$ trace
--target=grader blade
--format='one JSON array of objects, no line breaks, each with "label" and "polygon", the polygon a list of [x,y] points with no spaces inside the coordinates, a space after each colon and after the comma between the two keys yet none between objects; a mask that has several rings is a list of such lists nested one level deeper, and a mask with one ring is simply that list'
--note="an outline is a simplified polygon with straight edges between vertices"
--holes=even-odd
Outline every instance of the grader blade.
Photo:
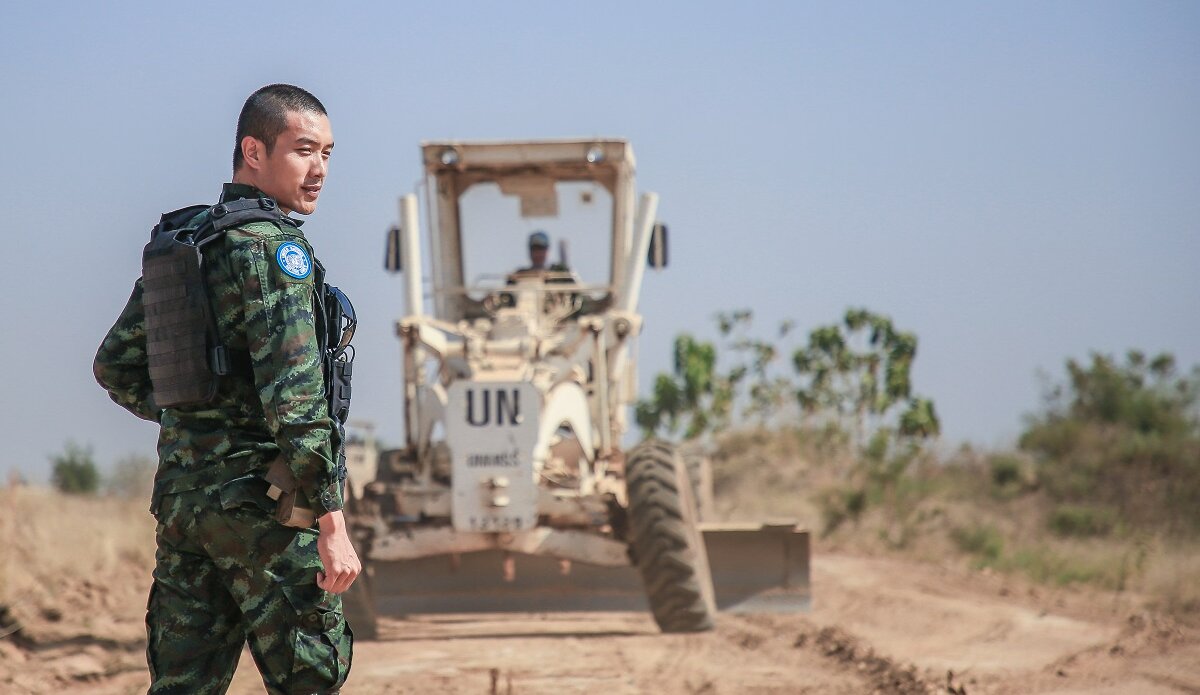
[{"label": "grader blade", "polygon": [[[593,611],[648,611],[642,580],[633,566],[607,567],[580,562],[567,562],[553,557],[486,550],[397,561],[372,562],[376,608],[384,614]],[[780,613],[808,611],[810,601],[809,566],[809,534],[791,525],[701,524],[715,589],[717,607],[723,611],[746,613],[763,612]]]}]

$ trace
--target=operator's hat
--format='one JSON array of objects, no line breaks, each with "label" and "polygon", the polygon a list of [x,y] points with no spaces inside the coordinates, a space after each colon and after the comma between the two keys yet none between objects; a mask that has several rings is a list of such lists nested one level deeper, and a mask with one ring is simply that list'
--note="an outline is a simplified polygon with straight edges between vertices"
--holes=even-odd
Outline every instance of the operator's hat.
[{"label": "operator's hat", "polygon": [[550,244],[550,240],[547,233],[539,230],[530,234],[528,243],[530,248],[548,248]]}]

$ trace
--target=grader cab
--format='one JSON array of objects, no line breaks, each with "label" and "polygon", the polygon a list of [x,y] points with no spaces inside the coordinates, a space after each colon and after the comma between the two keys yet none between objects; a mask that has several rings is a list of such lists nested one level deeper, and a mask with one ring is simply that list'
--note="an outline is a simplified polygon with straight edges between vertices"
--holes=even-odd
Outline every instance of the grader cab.
[{"label": "grader cab", "polygon": [[[643,324],[637,306],[646,268],[667,265],[667,227],[656,222],[657,195],[636,196],[634,155],[628,142],[616,139],[515,142],[434,142],[422,144],[428,241],[422,246],[416,194],[400,199],[400,224],[388,234],[385,266],[404,277],[404,315],[395,325],[403,349],[405,445],[376,455],[373,440],[350,450],[350,521],[368,569],[345,602],[351,625],[362,636],[374,635],[377,613],[649,609],[664,632],[709,630],[717,610],[803,610],[808,602],[808,535],[789,524],[714,524],[702,518],[711,499],[711,478],[701,457],[684,457],[670,444],[652,439],[627,449],[628,412],[636,397],[635,341]],[[527,241],[540,248],[548,236],[551,248],[540,259]]]}]

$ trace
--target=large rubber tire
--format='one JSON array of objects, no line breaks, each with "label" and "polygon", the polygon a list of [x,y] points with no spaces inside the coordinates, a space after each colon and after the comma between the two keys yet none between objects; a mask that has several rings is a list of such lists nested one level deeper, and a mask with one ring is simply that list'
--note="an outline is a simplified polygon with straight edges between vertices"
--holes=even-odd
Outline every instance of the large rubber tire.
[{"label": "large rubber tire", "polygon": [[671,444],[657,440],[649,440],[635,447],[626,458],[626,474],[629,502],[628,516],[631,551],[643,581],[654,618],[661,630],[668,633],[697,632],[713,629],[716,610],[713,589],[705,545],[697,521],[696,506],[686,468]]},{"label": "large rubber tire", "polygon": [[375,640],[378,636],[378,620],[373,591],[373,578],[364,564],[363,570],[348,590],[342,594],[343,613],[353,633],[356,640]]}]

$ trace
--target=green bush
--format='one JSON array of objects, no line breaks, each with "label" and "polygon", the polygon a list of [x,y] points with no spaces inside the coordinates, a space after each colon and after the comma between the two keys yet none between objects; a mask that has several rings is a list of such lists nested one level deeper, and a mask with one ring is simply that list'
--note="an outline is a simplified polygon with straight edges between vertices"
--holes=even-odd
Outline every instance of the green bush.
[{"label": "green bush", "polygon": [[1116,516],[1112,510],[1078,505],[1063,504],[1054,509],[1048,520],[1049,528],[1060,536],[1069,537],[1082,537],[1105,536],[1112,532],[1116,524]]},{"label": "green bush", "polygon": [[52,465],[51,481],[55,488],[63,492],[73,494],[94,494],[99,487],[100,477],[92,457],[91,447],[82,447],[68,440],[63,453],[51,457]]},{"label": "green bush", "polygon": [[970,527],[957,527],[951,530],[951,538],[961,551],[978,556],[986,564],[994,563],[999,560],[1003,553],[1004,542],[1000,533],[994,526],[978,524]]},{"label": "green bush", "polygon": [[829,489],[820,499],[819,504],[824,525],[823,534],[827,535],[833,532],[845,522],[849,520],[857,521],[865,510],[868,502],[866,489],[852,487]]},{"label": "green bush", "polygon": [[860,489],[851,489],[843,491],[842,497],[844,507],[851,518],[856,519],[860,516],[867,506],[867,496],[865,491]]},{"label": "green bush", "polygon": [[992,481],[995,486],[1002,488],[1014,487],[1020,484],[1022,475],[1020,460],[1015,456],[1001,454],[990,457],[988,464]]},{"label": "green bush", "polygon": [[1049,520],[1052,528],[1067,535],[1093,535],[1104,532],[1104,519],[1080,518],[1079,507],[1110,508],[1122,523],[1184,536],[1200,533],[1200,420],[1196,415],[1200,395],[1200,367],[1185,376],[1176,375],[1174,357],[1164,354],[1149,360],[1142,352],[1130,351],[1122,365],[1108,355],[1092,354],[1090,363],[1067,361],[1068,380],[1047,393],[1045,412],[1031,419],[1020,441],[1021,448],[1036,457],[1038,483],[1053,501],[1076,506]]},{"label": "green bush", "polygon": [[1016,569],[1037,582],[1044,583],[1052,583],[1062,586],[1078,583],[1089,583],[1107,586],[1110,582],[1111,568],[1087,562],[1079,558],[1064,557],[1061,553],[1044,545],[1016,549],[1009,561],[1004,563],[1004,569]]}]

